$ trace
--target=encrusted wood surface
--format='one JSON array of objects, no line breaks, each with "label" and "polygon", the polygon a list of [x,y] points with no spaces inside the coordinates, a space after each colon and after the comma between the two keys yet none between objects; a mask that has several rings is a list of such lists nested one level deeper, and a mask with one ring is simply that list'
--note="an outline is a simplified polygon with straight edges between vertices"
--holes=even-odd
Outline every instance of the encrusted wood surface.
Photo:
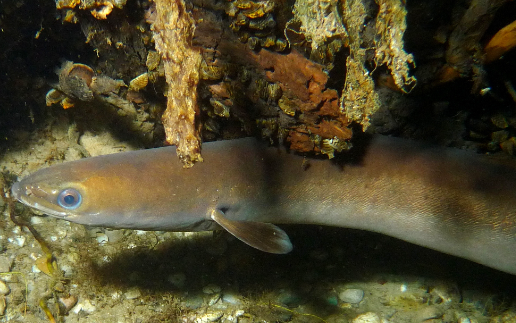
[{"label": "encrusted wood surface", "polygon": [[164,64],[166,81],[168,85],[167,98],[167,107],[162,119],[165,130],[167,143],[177,145],[177,153],[185,167],[191,167],[195,161],[203,161],[200,152],[200,139],[195,118],[199,111],[197,103],[197,87],[199,80],[199,69],[201,61],[201,54],[199,49],[192,46],[192,40],[195,29],[194,21],[182,0],[156,0],[154,8],[149,15],[148,20],[151,24],[151,30],[153,31],[156,50],[161,54]]}]

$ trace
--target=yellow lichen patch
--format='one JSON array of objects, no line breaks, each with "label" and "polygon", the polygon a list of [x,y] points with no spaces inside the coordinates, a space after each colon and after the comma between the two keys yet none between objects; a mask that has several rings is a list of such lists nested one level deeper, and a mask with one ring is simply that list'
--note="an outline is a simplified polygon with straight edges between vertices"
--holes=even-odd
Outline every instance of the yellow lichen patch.
[{"label": "yellow lichen patch", "polygon": [[202,59],[200,49],[192,47],[192,40],[195,27],[194,20],[186,8],[183,0],[156,0],[148,18],[150,22],[156,49],[161,54],[164,64],[166,81],[168,85],[167,100],[167,108],[162,116],[167,142],[177,146],[177,154],[185,167],[191,167],[195,161],[203,161],[200,152],[200,137],[197,129],[195,117],[199,110],[197,102],[197,85],[199,81],[199,70]]},{"label": "yellow lichen patch", "polygon": [[503,28],[495,34],[484,48],[485,56],[485,63],[488,63],[498,59],[502,56],[508,51],[516,46],[516,21],[514,21]]}]

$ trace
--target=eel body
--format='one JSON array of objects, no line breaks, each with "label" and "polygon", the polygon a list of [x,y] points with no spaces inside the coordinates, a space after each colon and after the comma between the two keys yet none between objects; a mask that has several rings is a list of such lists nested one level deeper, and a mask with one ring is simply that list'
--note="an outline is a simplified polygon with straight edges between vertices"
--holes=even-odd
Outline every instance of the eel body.
[{"label": "eel body", "polygon": [[12,195],[23,203],[55,217],[86,225],[147,230],[180,231],[214,230],[222,227],[249,245],[268,252],[285,253],[293,249],[288,236],[273,223],[315,224],[354,228],[378,232],[446,253],[465,258],[516,275],[516,173],[514,167],[499,164],[486,157],[461,150],[423,145],[419,143],[388,137],[374,137],[361,156],[340,165],[327,160],[307,159],[278,148],[267,147],[253,139],[242,139],[202,144],[204,162],[185,170],[175,154],[175,146],[115,154],[65,163],[40,170],[13,185]]}]

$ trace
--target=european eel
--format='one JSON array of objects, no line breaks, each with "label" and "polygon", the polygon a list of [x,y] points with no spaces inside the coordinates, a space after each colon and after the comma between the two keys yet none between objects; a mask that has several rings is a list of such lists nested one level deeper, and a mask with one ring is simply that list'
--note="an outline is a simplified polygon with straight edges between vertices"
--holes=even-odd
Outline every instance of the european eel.
[{"label": "european eel", "polygon": [[195,231],[224,229],[252,247],[268,252],[282,254],[293,250],[287,234],[274,224],[312,224],[354,228],[377,232],[479,263],[512,274],[516,274],[516,168],[494,162],[489,158],[462,150],[432,146],[396,138],[377,136],[372,139],[360,158],[348,163],[339,164],[320,159],[307,159],[278,148],[268,147],[250,138],[206,143],[202,145],[204,162],[186,170],[176,157],[175,146],[121,153],[84,159],[53,166],[37,171],[12,186],[12,194],[18,201],[52,216],[85,225],[146,230],[175,231]]}]

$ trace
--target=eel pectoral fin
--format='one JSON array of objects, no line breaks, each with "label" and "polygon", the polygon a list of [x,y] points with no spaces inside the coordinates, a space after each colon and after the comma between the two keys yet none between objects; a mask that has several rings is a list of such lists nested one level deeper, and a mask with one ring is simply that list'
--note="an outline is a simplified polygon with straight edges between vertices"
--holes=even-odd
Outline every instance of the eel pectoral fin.
[{"label": "eel pectoral fin", "polygon": [[250,246],[265,252],[280,254],[285,254],[291,251],[293,248],[292,244],[287,234],[281,229],[273,224],[249,221],[240,221],[227,219],[222,211],[218,210],[213,210],[211,213],[211,219],[217,223],[234,236]]}]

